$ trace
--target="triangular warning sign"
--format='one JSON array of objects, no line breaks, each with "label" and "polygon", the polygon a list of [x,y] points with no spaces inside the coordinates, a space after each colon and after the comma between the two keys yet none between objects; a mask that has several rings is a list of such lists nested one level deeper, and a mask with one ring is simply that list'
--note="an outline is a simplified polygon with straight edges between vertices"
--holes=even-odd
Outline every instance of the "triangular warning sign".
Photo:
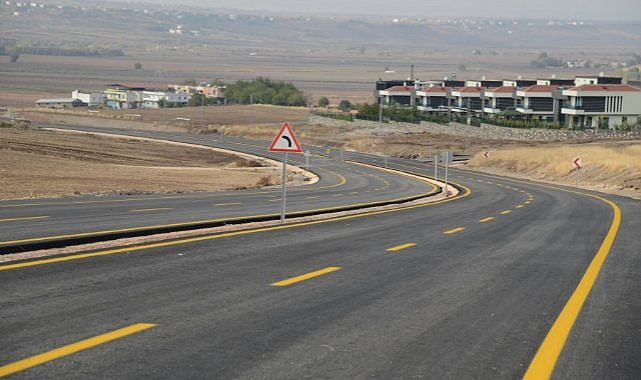
[{"label": "triangular warning sign", "polygon": [[268,150],[271,152],[291,152],[302,153],[302,150],[299,144],[294,135],[293,131],[286,121],[276,137],[273,141]]}]

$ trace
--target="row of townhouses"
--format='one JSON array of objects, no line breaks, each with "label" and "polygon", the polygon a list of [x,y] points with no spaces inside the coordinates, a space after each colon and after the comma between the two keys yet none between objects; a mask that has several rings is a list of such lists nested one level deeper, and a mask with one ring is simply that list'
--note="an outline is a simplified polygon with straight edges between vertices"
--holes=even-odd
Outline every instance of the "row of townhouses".
[{"label": "row of townhouses", "polygon": [[118,109],[155,108],[178,106],[187,106],[193,94],[201,94],[210,105],[212,98],[216,104],[225,104],[224,86],[199,86],[152,84],[112,84],[107,86],[106,90],[98,92],[89,92],[77,90],[73,91],[71,98],[55,99],[41,99],[36,101],[36,106],[51,108],[67,108],[85,106],[95,108],[104,107]]},{"label": "row of townhouses", "polygon": [[623,84],[621,78],[600,76],[578,76],[574,79],[559,79],[555,78],[531,80],[475,80],[459,81],[446,79],[442,81],[387,81],[379,80],[376,84],[375,96],[381,108],[387,108],[392,106],[411,107],[431,113],[455,113],[469,120],[473,117],[488,118],[494,117],[533,120],[560,124],[570,128],[596,128],[600,127],[613,128],[626,124],[635,125],[641,121],[641,88],[628,84]]}]

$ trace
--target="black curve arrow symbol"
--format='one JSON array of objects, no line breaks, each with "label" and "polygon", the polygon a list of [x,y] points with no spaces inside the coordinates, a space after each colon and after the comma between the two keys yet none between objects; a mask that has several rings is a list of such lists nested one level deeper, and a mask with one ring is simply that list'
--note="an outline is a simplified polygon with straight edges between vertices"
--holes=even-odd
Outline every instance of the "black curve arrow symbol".
[{"label": "black curve arrow symbol", "polygon": [[291,139],[287,136],[282,136],[280,137],[286,140],[287,140],[288,144],[288,147],[292,147],[292,143]]}]

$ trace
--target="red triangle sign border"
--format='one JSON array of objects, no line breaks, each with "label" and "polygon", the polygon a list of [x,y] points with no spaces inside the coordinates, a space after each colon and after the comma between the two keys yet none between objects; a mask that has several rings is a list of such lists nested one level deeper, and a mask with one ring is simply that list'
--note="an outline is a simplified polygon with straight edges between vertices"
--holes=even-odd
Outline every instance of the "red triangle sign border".
[{"label": "red triangle sign border", "polygon": [[283,152],[302,153],[302,149],[295,136],[288,122],[285,122],[276,137],[273,141],[269,147],[268,151],[273,152]]}]

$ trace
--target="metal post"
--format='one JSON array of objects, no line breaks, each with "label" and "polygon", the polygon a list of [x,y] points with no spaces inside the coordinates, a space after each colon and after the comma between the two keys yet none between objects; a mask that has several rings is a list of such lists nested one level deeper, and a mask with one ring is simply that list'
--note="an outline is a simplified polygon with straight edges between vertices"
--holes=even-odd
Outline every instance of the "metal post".
[{"label": "metal post", "polygon": [[281,197],[282,201],[281,206],[281,212],[280,221],[282,225],[285,221],[286,199],[286,193],[287,171],[287,161],[288,153],[284,151],[283,160],[282,178],[281,191]]},{"label": "metal post", "polygon": [[309,161],[310,153],[308,149],[304,154],[305,158],[305,170],[308,171],[309,171]]},{"label": "metal post", "polygon": [[387,168],[388,168],[388,159],[387,144],[385,139],[383,140],[384,144],[384,167]]},{"label": "metal post", "polygon": [[449,195],[448,186],[448,173],[449,157],[449,153],[447,153],[444,158],[445,158],[445,182],[445,195],[446,199]]},{"label": "metal post", "polygon": [[437,177],[438,169],[438,155],[436,155],[433,157],[434,167],[434,180],[438,180],[438,175]]},{"label": "metal post", "polygon": [[344,148],[341,147],[340,154],[340,161],[344,161]]},{"label": "metal post", "polygon": [[576,186],[578,189],[579,185],[579,175],[580,167],[577,167],[576,170]]}]

